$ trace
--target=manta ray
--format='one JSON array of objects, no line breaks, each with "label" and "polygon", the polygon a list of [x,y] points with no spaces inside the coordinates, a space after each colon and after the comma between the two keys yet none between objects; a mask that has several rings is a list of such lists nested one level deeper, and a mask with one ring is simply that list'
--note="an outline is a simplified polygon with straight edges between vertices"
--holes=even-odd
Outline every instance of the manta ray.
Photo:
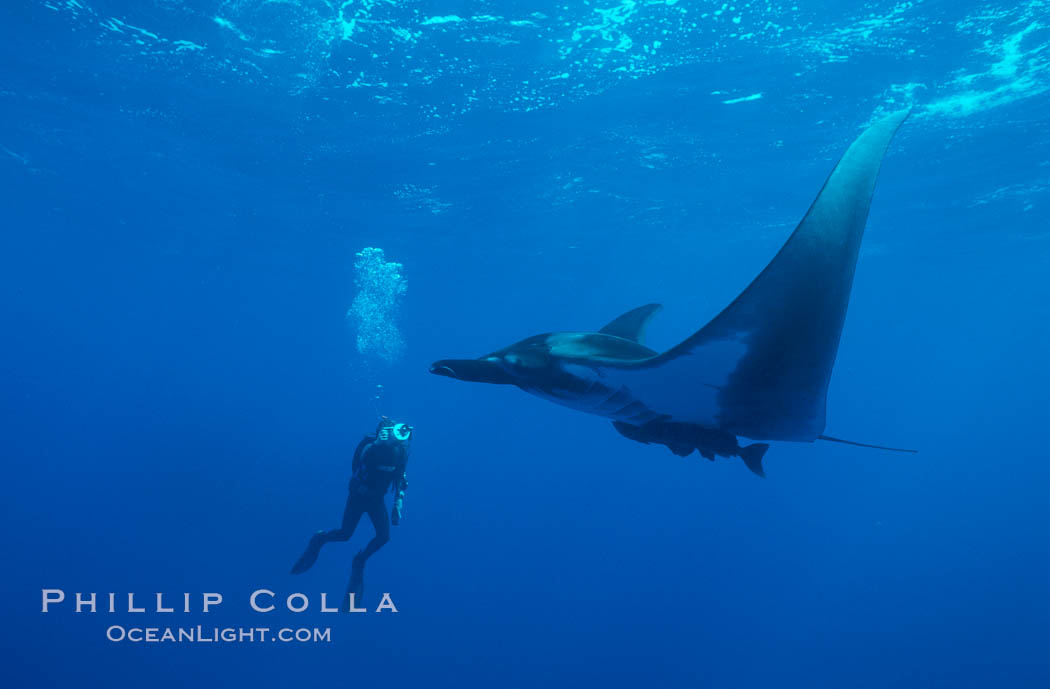
[{"label": "manta ray", "polygon": [[429,372],[463,381],[513,385],[531,394],[580,411],[609,418],[619,433],[638,442],[665,444],[673,453],[684,456],[695,450],[706,458],[739,456],[756,475],[763,476],[762,458],[769,446],[762,442],[740,447],[738,439],[809,442],[828,440],[888,450],[899,450],[824,436],[827,392],[847,310],[859,249],[884,152],[909,111],[900,111],[882,117],[863,132],[839,160],[805,216],[773,259],[739,296],[708,323],[679,344],[661,353],[645,346],[645,327],[662,306],[652,303],[632,310],[595,332],[556,332],[536,335],[476,359],[443,359],[432,364]]}]

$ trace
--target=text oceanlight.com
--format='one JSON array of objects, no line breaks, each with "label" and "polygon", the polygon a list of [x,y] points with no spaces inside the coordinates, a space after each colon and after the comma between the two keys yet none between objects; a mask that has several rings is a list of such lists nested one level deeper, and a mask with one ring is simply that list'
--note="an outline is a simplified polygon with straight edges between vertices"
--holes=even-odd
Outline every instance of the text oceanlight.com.
[{"label": "text oceanlight.com", "polygon": [[276,630],[264,627],[246,628],[223,628],[198,626],[194,627],[126,627],[119,625],[113,625],[106,629],[106,638],[112,642],[181,643],[245,643],[268,642],[303,643],[331,643],[331,628],[281,628]]}]

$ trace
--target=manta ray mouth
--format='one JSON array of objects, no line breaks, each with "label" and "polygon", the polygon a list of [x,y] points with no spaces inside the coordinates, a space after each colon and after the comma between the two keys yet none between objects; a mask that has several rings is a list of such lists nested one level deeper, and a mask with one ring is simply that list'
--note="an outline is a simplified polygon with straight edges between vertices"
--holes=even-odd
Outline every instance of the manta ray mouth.
[{"label": "manta ray mouth", "polygon": [[440,360],[432,364],[429,369],[430,373],[463,381],[499,384],[513,384],[513,380],[500,364],[497,359]]}]

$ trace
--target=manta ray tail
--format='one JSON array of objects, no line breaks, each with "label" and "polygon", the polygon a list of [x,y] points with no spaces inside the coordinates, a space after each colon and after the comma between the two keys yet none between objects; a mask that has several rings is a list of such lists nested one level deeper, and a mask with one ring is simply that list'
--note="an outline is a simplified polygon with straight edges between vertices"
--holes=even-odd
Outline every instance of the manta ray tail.
[{"label": "manta ray tail", "polygon": [[889,451],[907,453],[918,453],[918,450],[913,449],[897,448],[864,443],[842,439],[825,435],[820,435],[817,439],[862,447]]},{"label": "manta ray tail", "polygon": [[748,469],[760,477],[765,477],[762,461],[764,455],[769,448],[769,445],[765,443],[757,443],[746,446],[740,450],[740,455]]}]

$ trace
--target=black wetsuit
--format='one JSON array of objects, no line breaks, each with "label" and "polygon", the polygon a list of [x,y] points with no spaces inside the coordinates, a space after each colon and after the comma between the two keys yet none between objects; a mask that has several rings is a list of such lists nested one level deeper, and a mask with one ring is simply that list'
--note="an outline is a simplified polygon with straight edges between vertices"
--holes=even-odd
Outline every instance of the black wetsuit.
[{"label": "black wetsuit", "polygon": [[384,494],[393,486],[395,497],[395,521],[399,518],[400,497],[407,486],[406,469],[408,451],[401,443],[378,443],[373,436],[366,436],[359,444],[354,456],[352,476],[349,483],[349,491],[340,528],[320,533],[320,545],[334,541],[346,541],[350,539],[362,515],[367,513],[375,530],[375,536],[357,556],[361,564],[389,541],[391,522],[384,503]]}]

